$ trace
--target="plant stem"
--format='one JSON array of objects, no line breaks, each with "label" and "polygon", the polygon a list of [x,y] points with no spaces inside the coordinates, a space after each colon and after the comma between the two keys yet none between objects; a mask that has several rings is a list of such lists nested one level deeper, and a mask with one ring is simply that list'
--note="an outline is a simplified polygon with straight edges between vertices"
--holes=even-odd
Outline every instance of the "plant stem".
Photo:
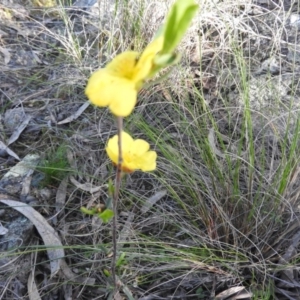
[{"label": "plant stem", "polygon": [[117,123],[118,145],[118,161],[116,173],[115,184],[115,188],[113,198],[113,221],[112,236],[113,248],[112,267],[111,265],[113,281],[115,288],[117,287],[116,278],[116,268],[117,246],[117,207],[121,182],[122,162],[122,139],[121,134],[123,127],[123,118],[121,117],[117,117]]}]

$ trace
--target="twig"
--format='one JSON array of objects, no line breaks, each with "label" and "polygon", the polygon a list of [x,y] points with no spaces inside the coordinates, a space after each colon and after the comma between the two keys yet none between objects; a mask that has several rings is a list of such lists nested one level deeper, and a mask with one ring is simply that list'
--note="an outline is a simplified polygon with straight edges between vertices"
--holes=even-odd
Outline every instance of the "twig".
[{"label": "twig", "polygon": [[116,267],[117,245],[117,207],[118,201],[121,182],[122,162],[122,139],[121,135],[123,126],[123,118],[121,117],[117,117],[117,123],[118,145],[118,162],[117,166],[115,182],[115,186],[113,198],[113,224],[112,233],[113,251],[112,264],[111,268],[112,270],[112,275],[113,281],[115,288],[117,287],[116,280]]}]

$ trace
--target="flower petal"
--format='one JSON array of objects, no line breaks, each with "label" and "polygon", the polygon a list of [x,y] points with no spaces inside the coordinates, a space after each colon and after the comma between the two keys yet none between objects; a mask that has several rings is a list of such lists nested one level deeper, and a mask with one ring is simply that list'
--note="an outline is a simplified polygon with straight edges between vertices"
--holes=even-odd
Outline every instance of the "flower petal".
[{"label": "flower petal", "polygon": [[131,51],[127,51],[118,55],[108,64],[107,65],[105,69],[106,69],[110,71],[112,75],[129,79],[132,79],[132,76],[134,72],[134,69],[137,63],[137,61],[139,54],[138,52]]},{"label": "flower petal", "polygon": [[156,163],[157,153],[154,151],[149,151],[143,155],[139,160],[139,167],[142,171],[146,172],[148,171],[152,171],[156,169]]},{"label": "flower petal", "polygon": [[130,173],[140,168],[137,167],[139,166],[137,166],[135,161],[124,161],[122,165],[122,170],[123,170],[128,173]]},{"label": "flower petal", "polygon": [[88,81],[87,86],[85,90],[85,93],[89,99],[92,103],[98,106],[102,106],[102,107],[106,106],[110,103],[111,99],[111,98],[106,95],[107,91],[104,87],[111,86],[115,83],[116,78],[112,76],[104,69],[100,69],[92,74]]},{"label": "flower petal", "polygon": [[149,143],[141,139],[137,139],[136,141],[135,139],[132,145],[132,153],[137,156],[141,156],[142,155],[148,151],[150,147]]},{"label": "flower petal", "polygon": [[110,91],[111,103],[110,101],[109,107],[112,113],[117,116],[124,117],[128,116],[131,113],[135,106],[137,101],[137,91],[134,83],[128,80],[123,79],[123,80],[118,81],[118,85],[115,85]]},{"label": "flower petal", "polygon": [[[123,131],[122,131],[121,135],[122,149],[122,153],[131,151],[132,146],[134,142],[133,138],[127,133]],[[118,139],[117,140],[118,142]]]},{"label": "flower petal", "polygon": [[[116,164],[118,164],[119,152],[118,143],[118,139],[119,141],[118,135],[116,135],[109,139],[106,149],[106,151],[110,159]],[[122,145],[121,150],[122,148],[122,156],[124,163],[126,160],[126,154],[131,151],[130,150],[132,146],[133,142],[133,140],[131,136],[127,133],[123,131],[121,134],[121,139]]]},{"label": "flower petal", "polygon": [[106,151],[110,159],[116,164],[118,163],[118,137],[116,134],[115,136],[109,139],[106,149]]},{"label": "flower petal", "polygon": [[139,82],[144,80],[148,78],[148,77],[151,72],[153,65],[153,61],[156,54],[162,49],[163,45],[163,36],[160,36],[150,43],[146,48],[142,54],[136,65],[134,73],[133,78],[134,81]]},{"label": "flower petal", "polygon": [[100,69],[93,74],[90,78],[87,85],[85,92],[90,101],[95,105],[102,107],[109,106],[113,114],[124,117],[129,115],[133,110],[137,100],[137,91],[134,82],[125,78],[114,76],[109,70],[105,69]]}]

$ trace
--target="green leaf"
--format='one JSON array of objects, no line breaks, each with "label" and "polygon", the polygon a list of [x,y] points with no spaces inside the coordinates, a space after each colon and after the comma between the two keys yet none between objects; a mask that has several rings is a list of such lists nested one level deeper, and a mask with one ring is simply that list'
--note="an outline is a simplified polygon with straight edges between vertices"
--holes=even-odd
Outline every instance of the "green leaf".
[{"label": "green leaf", "polygon": [[163,54],[172,52],[173,43],[173,39],[175,39],[174,33],[174,29],[176,25],[177,6],[174,4],[167,18],[167,19],[164,35],[164,41],[163,48],[161,52]]},{"label": "green leaf", "polygon": [[118,267],[124,264],[125,260],[125,257],[126,255],[123,251],[122,253],[118,259],[116,263],[116,267]]},{"label": "green leaf", "polygon": [[166,54],[160,55],[158,54],[154,59],[154,65],[158,67],[159,69],[163,67],[169,66],[178,63],[180,60],[180,54],[170,53],[172,54]]},{"label": "green leaf", "polygon": [[98,216],[104,223],[108,223],[112,218],[114,214],[112,210],[108,209],[105,210],[101,213],[98,214]]},{"label": "green leaf", "polygon": [[80,208],[81,212],[82,212],[89,215],[94,215],[95,214],[95,210],[93,209],[90,210],[84,207],[82,207]]},{"label": "green leaf", "polygon": [[109,196],[113,197],[115,189],[114,185],[112,180],[110,179],[108,183],[108,192]]},{"label": "green leaf", "polygon": [[105,201],[105,205],[107,209],[108,209],[112,208],[112,204],[113,200],[112,197],[108,197]]},{"label": "green leaf", "polygon": [[175,49],[178,44],[187,30],[198,8],[198,4],[195,4],[194,0],[177,0],[175,4],[172,7],[166,21],[164,35],[164,44],[162,49],[161,54],[171,54]]}]

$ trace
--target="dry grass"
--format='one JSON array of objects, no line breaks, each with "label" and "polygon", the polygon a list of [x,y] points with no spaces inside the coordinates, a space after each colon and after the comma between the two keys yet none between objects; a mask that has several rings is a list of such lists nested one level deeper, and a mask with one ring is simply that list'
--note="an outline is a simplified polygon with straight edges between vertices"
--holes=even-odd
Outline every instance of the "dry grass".
[{"label": "dry grass", "polygon": [[[172,68],[169,78],[141,91],[135,114],[126,119],[126,131],[150,141],[159,155],[157,171],[150,174],[134,173],[124,179],[119,208],[119,256],[118,275],[121,283],[120,294],[129,299],[213,299],[219,293],[238,287],[244,287],[245,299],[289,299],[296,299],[299,293],[298,272],[298,233],[299,164],[297,106],[297,82],[293,81],[288,94],[282,96],[268,84],[256,92],[254,79],[260,71],[273,80],[279,74],[291,72],[297,78],[298,62],[287,61],[281,48],[289,49],[297,43],[297,39],[290,41],[285,37],[295,29],[285,27],[291,15],[282,1],[272,11],[244,0],[227,1],[201,1],[201,11],[179,48],[183,55],[181,65]],[[100,7],[87,12],[83,9],[65,8],[58,5],[53,8],[26,8],[20,18],[17,5],[9,10],[0,5],[0,12],[11,15],[6,24],[2,23],[0,29],[10,35],[1,35],[0,46],[10,51],[9,63],[2,61],[0,106],[1,119],[9,109],[21,108],[25,113],[33,115],[33,120],[11,148],[22,158],[29,153],[43,154],[46,160],[63,143],[66,147],[65,158],[70,166],[68,176],[72,176],[68,183],[64,206],[57,214],[55,201],[59,182],[55,182],[45,188],[39,187],[34,188],[39,202],[36,207],[56,230],[65,248],[66,262],[78,276],[95,279],[94,285],[68,279],[62,274],[54,278],[49,278],[48,258],[42,250],[44,245],[37,235],[22,246],[13,261],[6,252],[7,265],[0,275],[2,299],[27,298],[26,280],[30,271],[35,270],[38,289],[44,300],[60,295],[69,295],[73,299],[111,299],[111,282],[107,274],[111,259],[111,224],[103,224],[97,219],[82,214],[79,207],[103,204],[108,200],[107,181],[114,178],[114,170],[107,158],[104,150],[107,139],[116,133],[115,122],[107,110],[89,107],[76,120],[62,125],[57,124],[74,113],[85,102],[84,89],[88,77],[93,70],[103,66],[117,54],[127,49],[142,49],[149,42],[161,23],[169,5],[164,1],[154,1],[149,4],[143,1],[116,2],[112,5],[102,1]],[[1,175],[15,163],[1,157]],[[274,56],[279,68],[261,65],[270,56]],[[46,188],[52,195],[42,203],[41,196]],[[15,265],[22,265],[22,274],[14,271]],[[8,137],[7,123],[2,127]],[[91,188],[100,187],[97,192],[91,193]],[[263,96],[266,89],[270,96]]]}]

